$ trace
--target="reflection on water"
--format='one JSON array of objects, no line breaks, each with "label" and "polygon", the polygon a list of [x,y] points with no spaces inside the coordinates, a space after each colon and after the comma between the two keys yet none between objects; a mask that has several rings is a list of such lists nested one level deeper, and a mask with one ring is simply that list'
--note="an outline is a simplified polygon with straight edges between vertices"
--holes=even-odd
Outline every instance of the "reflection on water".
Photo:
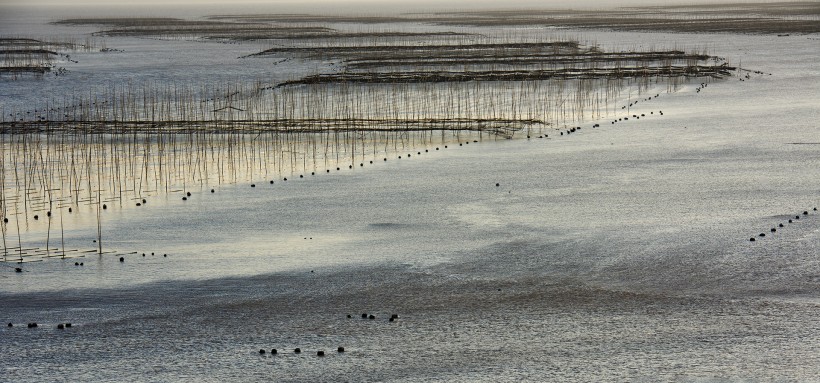
[{"label": "reflection on water", "polygon": [[[217,148],[225,163],[184,156],[173,157],[170,137],[161,145],[142,136],[129,143],[72,143],[54,151],[55,143],[5,139],[6,145],[33,145],[47,158],[82,158],[90,147],[103,182],[87,184],[98,175],[45,172],[39,154],[20,178],[42,195],[60,196],[60,190],[44,191],[44,181],[82,190],[74,213],[33,220],[20,232],[23,248],[44,247],[44,232],[52,249],[94,249],[98,238],[117,253],[25,263],[20,274],[4,262],[0,276],[0,320],[0,343],[4,352],[0,375],[7,381],[260,380],[293,381],[363,380],[368,381],[500,381],[811,380],[818,375],[817,287],[820,280],[820,217],[815,179],[820,179],[820,146],[787,144],[816,141],[816,77],[810,40],[759,36],[699,36],[719,49],[746,46],[755,56],[743,58],[776,75],[714,83],[698,93],[696,84],[634,108],[648,117],[557,137],[508,140],[472,135],[474,141],[423,133],[410,138],[413,150],[355,151],[365,165],[346,169],[333,159],[317,161],[300,148],[293,174],[289,152],[275,159],[286,171],[279,173],[263,144],[241,135]],[[596,34],[601,40],[676,39],[678,35]],[[117,180],[117,168],[140,169],[143,176]],[[16,223],[3,233],[10,244],[18,241]],[[302,138],[282,142],[282,146],[313,147]],[[97,190],[125,196],[103,202]],[[747,238],[765,231],[767,236],[752,243]],[[16,161],[4,150],[5,167]],[[149,196],[138,209],[134,197]],[[7,188],[13,175],[4,171]]]}]

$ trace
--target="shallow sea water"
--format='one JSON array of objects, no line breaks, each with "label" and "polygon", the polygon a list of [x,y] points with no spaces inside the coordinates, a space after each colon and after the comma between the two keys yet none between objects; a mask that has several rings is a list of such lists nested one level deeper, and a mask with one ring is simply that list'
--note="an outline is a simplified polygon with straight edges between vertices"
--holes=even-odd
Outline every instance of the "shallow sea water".
[{"label": "shallow sea water", "polygon": [[[138,253],[124,259],[86,257],[80,269],[71,260],[31,263],[21,275],[5,269],[0,276],[0,321],[15,323],[15,328],[0,327],[0,381],[21,382],[61,381],[586,381],[816,381],[820,375],[820,214],[810,209],[820,206],[819,70],[814,41],[804,37],[598,33],[585,31],[603,45],[642,40],[649,44],[695,38],[751,69],[772,73],[741,82],[736,78],[712,83],[698,94],[693,84],[655,99],[630,110],[648,117],[610,125],[609,120],[585,122],[580,132],[563,138],[488,140],[361,168],[254,188],[239,184],[209,194],[204,189],[184,204],[175,197],[153,200],[147,209],[111,209],[104,230],[105,246]],[[90,245],[95,227],[67,232],[70,243]],[[768,229],[805,210],[811,214],[769,236]],[[258,354],[259,348],[280,350],[276,356]],[[747,239],[763,231],[768,236],[753,243]],[[56,330],[62,322],[72,322],[72,329]],[[39,329],[25,329],[27,321],[41,324]],[[375,314],[375,320],[360,319],[361,313]]]}]

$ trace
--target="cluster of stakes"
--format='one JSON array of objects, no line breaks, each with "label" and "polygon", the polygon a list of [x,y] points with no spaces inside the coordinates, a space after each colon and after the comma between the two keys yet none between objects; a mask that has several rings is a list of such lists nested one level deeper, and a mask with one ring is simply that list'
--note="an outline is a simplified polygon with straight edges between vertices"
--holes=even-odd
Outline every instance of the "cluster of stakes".
[{"label": "cluster of stakes", "polygon": [[[770,229],[770,233],[774,233],[778,231],[778,228],[782,228],[786,226],[782,223],[779,223],[777,227],[773,227]],[[797,214],[792,218],[788,219],[788,223],[790,224],[797,220],[800,220],[801,214]],[[807,210],[802,212],[803,216],[809,216],[809,211]],[[761,233],[757,236],[760,238],[766,237],[766,233]],[[749,242],[756,242],[756,237],[750,237]],[[816,212],[819,210],[815,206],[812,210]]]}]

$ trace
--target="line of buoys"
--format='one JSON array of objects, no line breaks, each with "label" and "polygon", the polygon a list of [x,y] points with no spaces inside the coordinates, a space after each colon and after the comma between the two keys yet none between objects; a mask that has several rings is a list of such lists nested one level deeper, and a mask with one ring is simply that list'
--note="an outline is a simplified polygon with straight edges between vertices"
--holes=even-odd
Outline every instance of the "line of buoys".
[{"label": "line of buoys", "polygon": [[[800,214],[796,215],[795,215],[794,219],[788,219],[788,223],[793,223],[795,219],[796,220],[800,220]],[[770,230],[771,233],[776,233],[778,228],[774,227],[773,226]],[[809,211],[805,209],[802,213],[802,215],[807,216],[809,215]],[[777,227],[781,228],[785,227],[783,223],[778,223]],[[761,233],[757,236],[761,237],[765,237],[765,233]],[[751,237],[749,241],[755,241],[755,237]],[[812,209],[815,211],[818,209],[816,207]]]},{"label": "line of buoys", "polygon": [[[319,357],[324,357],[327,353],[323,350],[317,350],[316,355]],[[293,349],[293,354],[302,354],[302,349],[297,347]],[[263,356],[267,354],[267,352],[264,348],[258,349],[258,354]],[[336,351],[339,353],[343,353],[347,350],[342,346],[338,346]],[[278,355],[279,353],[275,347],[270,350],[270,355]],[[70,324],[66,324],[65,328],[66,327],[70,327]],[[13,324],[9,323],[9,328]]]}]

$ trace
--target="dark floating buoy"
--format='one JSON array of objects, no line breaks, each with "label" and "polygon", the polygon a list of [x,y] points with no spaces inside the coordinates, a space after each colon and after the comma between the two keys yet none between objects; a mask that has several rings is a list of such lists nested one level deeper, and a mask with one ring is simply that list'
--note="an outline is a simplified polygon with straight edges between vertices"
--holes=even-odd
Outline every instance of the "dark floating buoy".
[{"label": "dark floating buoy", "polygon": [[13,327],[13,325],[10,321],[7,326],[8,327]]},{"label": "dark floating buoy", "polygon": [[4,223],[8,223],[8,218],[4,218]]},{"label": "dark floating buoy", "polygon": [[16,267],[15,270],[15,272],[20,273],[22,272],[22,268]]},{"label": "dark floating buoy", "polygon": [[311,172],[311,175],[315,175],[315,172]]},{"label": "dark floating buoy", "polygon": [[760,232],[759,237],[765,237],[765,233],[761,233]]},{"label": "dark floating buoy", "polygon": [[353,165],[349,165],[349,169],[352,169],[353,167]]},{"label": "dark floating buoy", "polygon": [[120,262],[124,262],[124,257],[120,257],[119,260]]},{"label": "dark floating buoy", "polygon": [[82,262],[80,262],[80,266],[84,266],[84,263]]},{"label": "dark floating buoy", "polygon": [[795,219],[799,219],[798,220],[801,218],[799,217],[801,216],[797,215],[796,214]]},{"label": "dark floating buoy", "polygon": [[776,232],[777,231],[776,228],[771,228],[770,232],[771,231],[772,232]]},{"label": "dark floating buoy", "polygon": [[447,144],[446,146],[445,144],[444,148],[448,148]]},{"label": "dark floating buoy", "polygon": [[438,146],[437,148],[436,146],[435,150],[439,150]]},{"label": "dark floating buoy", "polygon": [[778,226],[782,228],[783,226],[784,228],[784,226],[781,222]]},{"label": "dark floating buoy", "polygon": [[361,318],[366,319],[368,315],[366,313],[362,313],[361,316]]},{"label": "dark floating buoy", "polygon": [[274,181],[272,180],[269,181],[270,184],[274,184]]},{"label": "dark floating buoy", "polygon": [[294,351],[294,353],[298,354],[301,353],[301,349],[299,348],[295,348]]},{"label": "dark floating buoy", "polygon": [[274,348],[273,349],[272,348],[270,352],[272,355],[276,355],[278,352],[278,350]]},{"label": "dark floating buoy", "polygon": [[321,357],[325,356],[325,352],[321,350],[317,351],[317,357]]},{"label": "dark floating buoy", "polygon": [[331,171],[328,169],[325,171],[328,173]]},{"label": "dark floating buoy", "polygon": [[189,197],[192,195],[190,194],[192,193],[188,192],[185,194]]},{"label": "dark floating buoy", "polygon": [[257,185],[254,184],[249,185],[253,188]]},{"label": "dark floating buoy", "polygon": [[372,320],[376,319],[375,315],[371,314],[368,317],[368,319]]},{"label": "dark floating buoy", "polygon": [[185,201],[187,200],[187,197],[182,197],[182,200]]},{"label": "dark floating buoy", "polygon": [[496,183],[495,186],[498,187],[500,186],[500,183]]},{"label": "dark floating buoy", "polygon": [[75,262],[74,266],[75,264],[75,266],[79,266],[79,262]]},{"label": "dark floating buoy", "polygon": [[215,193],[215,190],[213,189],[210,190],[211,193]]},{"label": "dark floating buoy", "polygon": [[286,181],[287,181],[287,177],[284,177],[283,180]]},{"label": "dark floating buoy", "polygon": [[138,203],[137,201],[136,206],[138,206],[138,207],[142,205],[139,201]]},{"label": "dark floating buoy", "polygon": [[[47,213],[47,217],[51,217],[51,211],[48,211]],[[104,204],[104,209],[106,208]]]},{"label": "dark floating buoy", "polygon": [[352,318],[352,315],[348,314],[347,313],[347,317],[348,319]]},{"label": "dark floating buoy", "polygon": [[389,322],[394,322],[395,319],[391,317],[390,319],[389,317]]},{"label": "dark floating buoy", "polygon": [[340,345],[337,349],[338,354],[339,353],[341,353],[345,352],[345,348],[341,346]]},{"label": "dark floating buoy", "polygon": [[793,222],[790,218],[788,221],[788,223],[792,223]]},{"label": "dark floating buoy", "polygon": [[803,214],[804,215],[808,215],[808,211],[804,211]]},{"label": "dark floating buoy", "polygon": [[27,326],[29,328],[37,328],[38,326],[36,322],[31,322],[33,323],[28,323]]},{"label": "dark floating buoy", "polygon": [[259,352],[260,355],[263,355],[267,352],[263,349],[260,349]]},{"label": "dark floating buoy", "polygon": [[400,159],[403,157],[399,156],[397,157]]},{"label": "dark floating buoy", "polygon": [[384,158],[385,163],[387,160],[387,158]]},{"label": "dark floating buoy", "polygon": [[752,242],[756,241],[757,240],[753,237],[752,237],[748,240]]},{"label": "dark floating buoy", "polygon": [[815,208],[814,206],[813,211],[817,211],[818,210],[816,206]]},{"label": "dark floating buoy", "polygon": [[144,204],[147,203],[146,199],[142,199],[142,203]]},{"label": "dark floating buoy", "polygon": [[57,329],[64,329],[65,327],[62,323],[57,325]]},{"label": "dark floating buoy", "polygon": [[304,178],[304,176],[302,175],[300,175],[300,178]]},{"label": "dark floating buoy", "polygon": [[72,325],[69,321],[69,323],[65,323],[65,327],[68,328],[72,327]]},{"label": "dark floating buoy", "polygon": [[371,160],[368,162],[371,164],[373,164],[373,161]]},{"label": "dark floating buoy", "polygon": [[167,257],[167,254],[163,254],[163,257]]},{"label": "dark floating buoy", "polygon": [[34,218],[36,220],[38,220],[39,216],[38,218],[38,215],[34,215],[33,219]]},{"label": "dark floating buoy", "polygon": [[399,315],[397,314],[392,314],[391,317],[391,319],[398,319],[399,317]]}]

